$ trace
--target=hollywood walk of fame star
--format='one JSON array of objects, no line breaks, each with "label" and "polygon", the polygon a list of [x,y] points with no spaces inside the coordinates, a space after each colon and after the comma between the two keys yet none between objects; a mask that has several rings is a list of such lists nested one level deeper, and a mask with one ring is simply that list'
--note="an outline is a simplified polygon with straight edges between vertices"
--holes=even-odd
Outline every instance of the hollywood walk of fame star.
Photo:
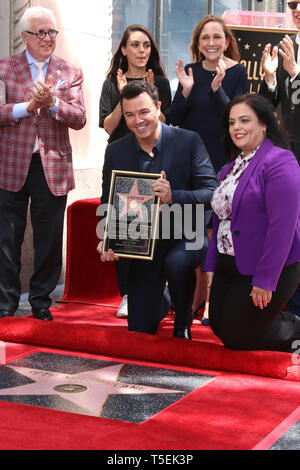
[{"label": "hollywood walk of fame star", "polygon": [[120,216],[121,217],[129,213],[129,212],[133,212],[144,221],[143,207],[141,206],[147,201],[155,197],[154,196],[148,195],[140,195],[139,193],[137,181],[135,180],[129,193],[126,194],[122,193],[116,193],[124,203]]},{"label": "hollywood walk of fame star", "polygon": [[7,366],[16,372],[31,379],[33,383],[0,389],[0,400],[2,396],[27,396],[58,395],[64,399],[73,403],[94,416],[100,416],[108,398],[111,395],[119,395],[166,394],[171,394],[173,393],[185,395],[186,391],[174,390],[166,388],[154,387],[123,382],[117,382],[124,364],[118,364],[98,369],[74,374],[62,373],[25,367]]}]

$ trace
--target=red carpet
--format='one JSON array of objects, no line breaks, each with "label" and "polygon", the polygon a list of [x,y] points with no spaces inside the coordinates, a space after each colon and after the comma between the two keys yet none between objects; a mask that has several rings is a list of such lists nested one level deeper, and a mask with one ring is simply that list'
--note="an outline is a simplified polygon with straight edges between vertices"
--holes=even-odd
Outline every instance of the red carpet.
[{"label": "red carpet", "polygon": [[[100,199],[89,199],[76,202],[68,207],[67,256],[67,262],[65,292],[61,301],[71,303],[85,303],[84,309],[79,308],[79,315],[83,322],[86,333],[93,337],[88,345],[84,344],[89,352],[108,354],[112,353],[124,357],[125,351],[131,359],[145,359],[153,361],[164,359],[165,364],[187,365],[193,367],[200,367],[239,372],[291,380],[300,380],[300,366],[293,364],[291,355],[271,352],[244,352],[228,350],[222,346],[216,337],[206,328],[194,326],[192,330],[194,342],[179,342],[171,338],[172,323],[167,333],[166,328],[162,327],[158,335],[153,337],[149,335],[137,335],[126,333],[126,322],[123,322],[123,328],[115,328],[118,322],[114,319],[113,311],[108,306],[118,306],[120,302],[119,294],[114,267],[112,263],[100,263],[96,248],[98,241],[96,234],[96,228],[98,221],[96,214]],[[84,351],[80,339],[74,330],[72,337],[62,334],[64,341],[62,345],[53,339],[50,345]],[[68,311],[70,307],[72,313],[72,319],[76,318],[77,305],[68,305],[57,310],[57,319],[71,321]],[[29,327],[23,332],[27,331],[28,339],[39,345],[39,335],[35,340],[35,332]],[[106,326],[98,329],[91,335],[90,330],[90,323]],[[15,341],[14,335],[10,328],[11,339]],[[139,344],[141,340],[143,345],[142,352]],[[105,306],[102,310],[94,306]],[[86,311],[83,318],[81,310]],[[179,352],[177,344],[181,344]],[[50,326],[46,326],[50,333]],[[61,330],[65,327],[60,325]]]},{"label": "red carpet", "polygon": [[[141,424],[99,418],[57,411],[14,403],[0,402],[0,432],[5,438],[0,441],[0,450],[8,449],[106,450],[234,450],[269,449],[300,416],[299,412],[300,402],[300,388],[297,382],[215,371],[208,371],[215,377],[203,387],[196,390]],[[110,357],[96,356],[85,353],[81,356],[110,360]],[[202,369],[195,369],[184,367],[186,371],[201,373],[208,372]],[[47,348],[37,348],[36,351],[60,351]],[[20,357],[20,351],[13,345],[14,352]],[[26,354],[35,351],[27,349]],[[63,354],[72,354],[64,351]],[[12,353],[10,359],[14,358]]]},{"label": "red carpet", "polygon": [[53,309],[54,322],[43,322],[35,320],[31,317],[2,319],[0,323],[0,340],[6,342],[6,362],[36,351],[50,351],[64,354],[116,361],[122,361],[213,375],[213,379],[207,384],[194,391],[141,424],[92,417],[0,401],[0,431],[6,438],[0,442],[0,449],[114,449],[205,450],[267,448],[284,433],[286,423],[292,423],[300,404],[300,365],[291,354],[262,351],[235,351],[226,349],[207,327],[202,327],[199,321],[195,321],[192,328],[193,341],[180,340],[172,338],[173,319],[171,315],[165,319],[156,335],[139,334],[127,331],[127,322],[116,318],[115,313],[120,300],[113,265],[100,263],[96,252],[97,238],[95,233],[97,200],[79,201],[68,208],[67,274],[65,292],[60,306]]},{"label": "red carpet", "polygon": [[96,249],[99,242],[96,233],[96,227],[99,220],[95,215],[101,199],[87,199],[89,200],[77,201],[68,207],[67,216],[67,253],[65,291],[62,301],[67,302],[80,302],[85,304],[104,305],[113,305],[117,306],[121,302],[117,284],[115,268],[113,263],[108,263],[104,266],[100,261]]},{"label": "red carpet", "polygon": [[[1,320],[0,327],[0,340],[8,342],[21,343],[39,346],[49,346],[62,349],[145,361],[181,366],[234,372],[296,381],[300,381],[300,364],[293,364],[291,354],[262,351],[237,351],[226,349],[215,341],[212,333],[206,327],[198,326],[193,327],[192,332],[196,332],[193,341],[188,341],[171,338],[171,329],[162,327],[158,335],[151,335],[129,332],[125,326],[100,325],[85,323],[84,319],[89,317],[90,308],[84,306],[81,311],[83,314],[79,323],[72,323],[73,311],[73,305],[69,304],[68,308],[58,308],[53,311],[55,322],[38,322],[29,317],[19,319],[9,318]],[[202,333],[203,329],[208,330]]]}]

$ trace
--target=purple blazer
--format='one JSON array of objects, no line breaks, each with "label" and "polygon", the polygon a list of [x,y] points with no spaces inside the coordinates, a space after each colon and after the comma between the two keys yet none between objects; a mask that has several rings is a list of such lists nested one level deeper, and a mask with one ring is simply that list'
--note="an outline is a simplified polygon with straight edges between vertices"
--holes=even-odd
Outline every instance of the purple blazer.
[{"label": "purple blazer", "polygon": [[[252,285],[268,290],[275,291],[283,267],[300,261],[300,169],[297,161],[292,153],[288,151],[275,146],[269,139],[265,139],[250,162],[242,176],[234,194],[232,206],[231,229],[237,268],[242,275],[253,275]],[[217,246],[217,233],[219,225],[219,218],[213,213],[213,234],[208,250],[205,265],[205,271],[215,271],[218,253]],[[235,162],[231,162],[221,173],[220,179],[221,181],[233,166]]]}]

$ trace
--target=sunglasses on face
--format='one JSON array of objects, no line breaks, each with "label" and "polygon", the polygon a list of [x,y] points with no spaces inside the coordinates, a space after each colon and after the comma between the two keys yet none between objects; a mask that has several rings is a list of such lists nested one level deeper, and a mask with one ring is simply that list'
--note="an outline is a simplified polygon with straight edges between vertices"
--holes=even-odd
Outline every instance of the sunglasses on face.
[{"label": "sunglasses on face", "polygon": [[295,1],[291,1],[287,3],[289,4],[288,5],[291,10],[295,10],[300,2]]}]

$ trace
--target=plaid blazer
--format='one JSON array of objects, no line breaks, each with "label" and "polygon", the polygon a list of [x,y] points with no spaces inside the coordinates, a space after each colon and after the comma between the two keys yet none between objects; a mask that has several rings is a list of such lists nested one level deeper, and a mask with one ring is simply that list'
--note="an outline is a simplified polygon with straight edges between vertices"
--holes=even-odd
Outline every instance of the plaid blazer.
[{"label": "plaid blazer", "polygon": [[51,74],[55,93],[59,100],[59,108],[54,118],[46,108],[41,109],[40,113],[32,112],[29,117],[24,118],[15,123],[12,118],[12,111],[15,103],[30,101],[31,96],[32,80],[25,52],[0,60],[0,83],[5,84],[6,98],[6,103],[0,103],[0,188],[15,192],[22,188],[26,179],[30,164],[36,136],[38,134],[41,158],[46,179],[52,193],[57,196],[64,195],[75,186],[72,159],[72,150],[69,138],[69,128],[77,130],[83,128],[86,122],[86,114],[82,89],[83,75],[81,70],[69,63],[55,56],[51,56],[47,72],[46,80]]}]

